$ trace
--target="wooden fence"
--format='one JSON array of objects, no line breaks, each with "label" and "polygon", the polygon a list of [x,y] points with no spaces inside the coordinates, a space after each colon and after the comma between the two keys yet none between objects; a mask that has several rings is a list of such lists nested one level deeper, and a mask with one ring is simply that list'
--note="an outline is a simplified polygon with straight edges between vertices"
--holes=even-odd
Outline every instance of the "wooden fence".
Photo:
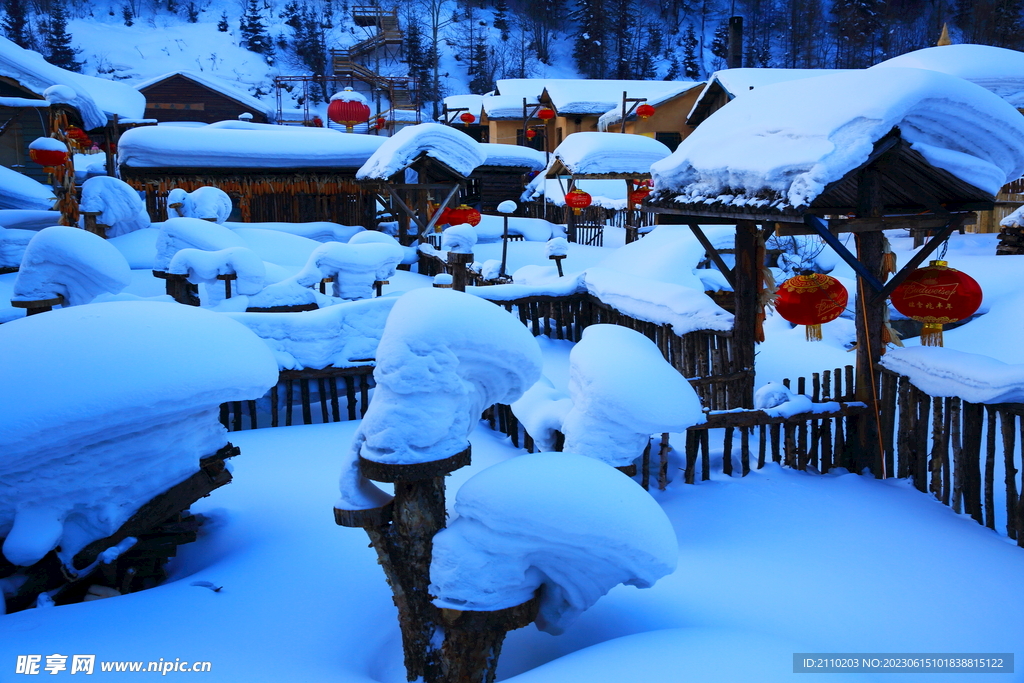
[{"label": "wooden fence", "polygon": [[369,391],[373,386],[373,364],[344,368],[329,367],[318,369],[284,370],[280,372],[278,383],[261,399],[221,404],[221,423],[230,431],[281,426],[283,416],[283,425],[324,423],[358,419],[364,416],[370,401]]},{"label": "wooden fence", "polygon": [[[972,404],[955,397],[933,397],[914,386],[908,378],[883,369],[880,377],[881,451],[888,476],[909,477],[919,491],[928,492],[958,513],[963,512],[990,529],[997,530],[996,471],[1003,470],[1003,510],[1006,534],[1024,548],[1024,479],[1018,484],[1017,474],[1024,470],[1021,452],[1024,448],[1024,403]],[[1020,434],[1021,449],[1015,445]]]}]

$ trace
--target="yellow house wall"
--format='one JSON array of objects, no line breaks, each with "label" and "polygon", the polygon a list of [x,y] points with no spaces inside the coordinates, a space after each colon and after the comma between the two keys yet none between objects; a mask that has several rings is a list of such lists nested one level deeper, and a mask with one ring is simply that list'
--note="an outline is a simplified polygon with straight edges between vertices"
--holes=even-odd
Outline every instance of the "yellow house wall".
[{"label": "yellow house wall", "polygon": [[[645,120],[638,119],[627,121],[626,132],[653,137],[656,132],[679,132],[684,140],[696,128],[685,123],[687,117],[701,91],[701,88],[693,88],[678,97],[658,105],[655,115]],[[617,125],[611,130],[615,131],[619,130]]]}]

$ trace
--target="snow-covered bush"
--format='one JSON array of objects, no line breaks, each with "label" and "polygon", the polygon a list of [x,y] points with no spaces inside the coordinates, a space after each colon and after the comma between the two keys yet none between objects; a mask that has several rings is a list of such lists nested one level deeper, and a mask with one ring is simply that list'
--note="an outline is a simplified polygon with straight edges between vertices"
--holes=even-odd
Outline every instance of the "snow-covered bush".
[{"label": "snow-covered bush", "polygon": [[[6,537],[2,554],[14,564],[29,566],[56,547],[66,563],[88,543],[112,534],[146,502],[198,471],[199,459],[226,445],[227,433],[219,421],[220,403],[258,398],[277,382],[277,365],[265,344],[242,325],[221,315],[191,307],[151,302],[109,302],[18,319],[0,326],[0,357],[19,360],[4,367],[6,389],[0,395],[4,442],[0,466],[0,538]],[[102,238],[71,228],[65,228],[103,242]]]},{"label": "snow-covered bush", "polygon": [[454,508],[459,517],[434,536],[430,591],[439,607],[460,610],[493,611],[525,603],[541,588],[537,628],[558,635],[609,590],[620,583],[645,588],[676,569],[678,554],[677,540],[669,518],[649,494],[625,476],[604,464],[574,453],[541,453],[520,456],[487,468],[467,481],[459,490]]},{"label": "snow-covered bush", "polygon": [[[119,179],[107,176],[99,176],[88,179],[82,186],[82,198],[79,209],[86,212],[101,212],[96,218],[97,223],[108,226],[106,233],[107,238],[118,236],[149,227],[151,223],[143,200],[135,189]],[[80,226],[84,226],[84,217],[79,220]]]},{"label": "snow-covered bush", "polygon": [[167,200],[169,216],[190,217],[223,224],[231,214],[232,204],[230,197],[224,191],[212,186],[203,186],[189,193],[179,187],[169,191]]},{"label": "snow-covered bush", "polygon": [[594,458],[618,467],[630,465],[642,453],[652,433],[680,432],[705,420],[700,401],[690,383],[666,361],[655,344],[639,332],[618,325],[601,324],[588,327],[570,353],[569,391],[574,406],[564,418],[565,450]]},{"label": "snow-covered bush", "polygon": [[66,305],[72,306],[88,303],[101,293],[117,294],[131,283],[131,270],[124,256],[106,240],[96,235],[77,228],[62,226],[53,226],[41,230],[32,237],[25,249],[19,272],[13,286],[12,299],[23,301],[47,300],[62,296]]}]

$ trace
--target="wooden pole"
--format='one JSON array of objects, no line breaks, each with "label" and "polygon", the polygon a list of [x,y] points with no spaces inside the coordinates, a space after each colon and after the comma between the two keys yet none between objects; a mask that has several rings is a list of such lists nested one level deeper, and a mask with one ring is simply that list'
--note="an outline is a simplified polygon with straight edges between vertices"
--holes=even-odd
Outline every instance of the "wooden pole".
[{"label": "wooden pole", "polygon": [[733,342],[734,363],[728,372],[747,372],[751,378],[730,402],[736,405],[722,406],[726,408],[753,408],[753,381],[756,329],[756,320],[758,309],[758,287],[761,264],[756,263],[758,229],[755,223],[750,221],[738,221],[736,229],[735,248],[736,264],[733,270],[735,311],[732,344]]}]

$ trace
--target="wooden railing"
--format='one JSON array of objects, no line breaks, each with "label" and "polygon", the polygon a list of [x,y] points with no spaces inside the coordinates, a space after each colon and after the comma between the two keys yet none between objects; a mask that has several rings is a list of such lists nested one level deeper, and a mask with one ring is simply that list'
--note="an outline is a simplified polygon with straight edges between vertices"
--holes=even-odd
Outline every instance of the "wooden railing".
[{"label": "wooden railing", "polygon": [[361,365],[356,367],[337,368],[330,366],[320,369],[283,370],[279,375],[279,382],[262,399],[239,402],[221,404],[221,422],[230,432],[263,427],[277,427],[282,425],[324,423],[358,419],[364,416],[370,401],[369,391],[373,386],[373,365]]}]

